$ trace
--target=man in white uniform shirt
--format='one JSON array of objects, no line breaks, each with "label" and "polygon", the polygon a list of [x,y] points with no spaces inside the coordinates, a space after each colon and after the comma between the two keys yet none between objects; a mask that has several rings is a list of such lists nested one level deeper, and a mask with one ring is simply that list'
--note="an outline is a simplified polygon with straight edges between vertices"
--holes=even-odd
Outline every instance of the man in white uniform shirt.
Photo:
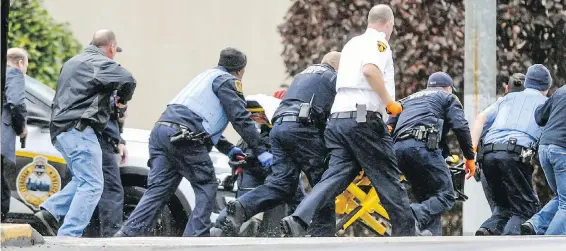
[{"label": "man in white uniform shirt", "polygon": [[394,89],[392,53],[388,42],[394,26],[394,17],[391,8],[386,5],[377,5],[370,10],[368,17],[368,27],[365,33],[351,39],[343,48],[337,79],[337,92],[325,133],[326,146],[331,152],[329,167],[319,183],[315,185],[312,191],[301,203],[292,215],[283,219],[281,223],[286,236],[303,236],[311,221],[314,214],[327,203],[334,203],[335,197],[344,191],[353,179],[363,170],[376,188],[381,200],[391,219],[393,236],[415,236],[415,221],[411,211],[407,192],[400,181],[401,173],[398,168],[392,140],[379,111],[386,111],[395,116],[402,111],[401,105],[392,98],[386,87]]}]

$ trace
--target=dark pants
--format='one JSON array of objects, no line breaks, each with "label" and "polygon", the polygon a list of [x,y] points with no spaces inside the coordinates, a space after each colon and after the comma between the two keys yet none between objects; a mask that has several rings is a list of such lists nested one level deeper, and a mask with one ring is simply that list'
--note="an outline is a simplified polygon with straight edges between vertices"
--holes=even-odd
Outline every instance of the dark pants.
[{"label": "dark pants", "polygon": [[[274,162],[272,167],[272,173],[266,178],[266,183],[247,193],[238,199],[244,209],[247,218],[251,217],[256,214],[272,208],[278,205],[282,202],[289,202],[295,196],[299,180],[299,176],[301,171],[305,173],[310,184],[317,184],[326,168],[324,160],[327,152],[322,136],[317,128],[311,126],[307,127],[295,122],[284,122],[280,123],[276,122],[270,133],[270,137],[271,149],[274,156]],[[318,215],[308,231],[311,236],[336,236],[334,201],[325,204],[318,213]]]},{"label": "dark pants", "polygon": [[370,118],[364,123],[357,123],[354,118],[349,119],[330,119],[325,132],[326,144],[331,153],[329,167],[324,173],[320,182],[316,184],[311,192],[301,203],[293,215],[298,217],[305,223],[310,223],[314,215],[323,205],[334,204],[336,196],[343,192],[362,169],[363,169],[378,193],[384,208],[386,209],[391,219],[393,231],[392,236],[415,236],[415,221],[410,209],[408,194],[400,180],[401,173],[398,168],[392,140],[381,118]]},{"label": "dark pants", "polygon": [[[282,204],[264,212],[263,215],[261,224],[257,230],[243,231],[246,232],[257,232],[259,237],[277,237],[281,236],[280,229],[280,220],[284,217],[292,213],[305,196],[302,184],[300,182],[296,190],[295,196],[291,199],[287,201],[288,205]],[[251,191],[258,186],[263,185],[266,179],[266,176],[257,174],[246,170],[243,173],[238,179],[238,190],[236,193],[236,199]],[[225,209],[220,212],[215,224],[215,227],[220,228],[227,216],[227,211]]]},{"label": "dark pants", "polygon": [[491,189],[488,185],[487,180],[485,176],[485,173],[482,168],[480,166],[480,170],[482,170],[480,173],[480,182],[481,182],[484,193],[484,194],[492,212],[492,214],[495,208],[495,205]]},{"label": "dark pants", "polygon": [[157,124],[151,132],[149,143],[150,161],[151,167],[148,177],[148,188],[135,209],[122,228],[121,231],[128,236],[135,236],[144,235],[155,223],[157,217],[166,203],[175,192],[183,177],[189,181],[195,193],[196,199],[194,209],[190,215],[183,236],[208,236],[211,225],[210,217],[214,209],[216,193],[218,185],[215,175],[213,164],[206,145],[202,144],[172,145],[169,141],[170,136],[177,132],[175,128]]},{"label": "dark pants", "polygon": [[85,231],[85,236],[106,237],[112,237],[120,228],[123,221],[123,212],[124,192],[121,180],[120,171],[117,159],[117,154],[114,149],[113,145],[102,139],[99,139],[102,152],[102,159],[103,165],[102,167],[104,179],[104,187],[103,192],[92,218],[89,226]]},{"label": "dark pants", "polygon": [[441,217],[442,213],[451,209],[455,202],[455,197],[450,170],[448,168],[443,157],[440,149],[429,151],[424,142],[411,139],[396,142],[394,148],[395,148],[396,156],[399,161],[399,168],[404,174],[407,180],[411,185],[411,190],[415,197],[418,203],[412,203],[411,207],[419,226],[420,230],[429,230],[433,235],[438,236],[442,235],[442,230]]},{"label": "dark pants", "polygon": [[11,192],[4,174],[4,168],[8,165],[5,165],[4,161],[4,157],[2,154],[1,159],[1,163],[2,167],[1,174],[1,218],[2,223],[5,220],[10,208],[10,202]]},{"label": "dark pants", "polygon": [[504,151],[498,151],[485,154],[483,159],[482,168],[485,174],[486,180],[493,196],[495,206],[491,217],[484,222],[481,227],[488,229],[495,235],[503,234],[506,235],[520,235],[520,225],[527,220],[537,212],[539,206],[539,202],[532,186],[532,180],[533,166],[522,163],[519,159],[518,154]]}]

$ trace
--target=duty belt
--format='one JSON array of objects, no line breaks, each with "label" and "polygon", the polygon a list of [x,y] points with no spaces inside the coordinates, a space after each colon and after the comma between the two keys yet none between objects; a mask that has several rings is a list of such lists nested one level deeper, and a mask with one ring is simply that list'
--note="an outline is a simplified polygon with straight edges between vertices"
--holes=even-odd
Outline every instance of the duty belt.
[{"label": "duty belt", "polygon": [[155,123],[158,124],[173,128],[177,130],[187,130],[188,128],[186,126],[175,123],[167,122],[158,121],[160,122]]},{"label": "duty belt", "polygon": [[[349,112],[342,112],[332,113],[329,118],[332,119],[344,119],[355,118],[357,117],[357,113],[356,111],[353,111]],[[381,119],[382,117],[382,115],[378,112],[368,111],[366,117],[366,118],[373,119],[377,118]]]},{"label": "duty belt", "polygon": [[512,153],[521,154],[524,148],[525,147],[519,146],[521,145],[503,144],[487,144],[482,146],[483,155],[491,152],[502,151],[506,151]]},{"label": "duty belt", "polygon": [[405,131],[398,136],[396,140],[400,141],[408,139],[413,139],[421,141],[426,141],[428,134],[426,130],[419,130],[418,128],[414,128]]}]

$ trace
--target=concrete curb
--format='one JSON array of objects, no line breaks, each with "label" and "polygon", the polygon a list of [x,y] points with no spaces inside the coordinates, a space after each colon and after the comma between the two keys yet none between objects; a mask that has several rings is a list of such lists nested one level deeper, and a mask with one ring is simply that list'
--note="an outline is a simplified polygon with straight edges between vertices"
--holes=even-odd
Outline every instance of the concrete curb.
[{"label": "concrete curb", "polygon": [[5,247],[6,246],[26,247],[45,243],[43,237],[34,229],[28,224],[0,224],[1,232],[1,246]]}]

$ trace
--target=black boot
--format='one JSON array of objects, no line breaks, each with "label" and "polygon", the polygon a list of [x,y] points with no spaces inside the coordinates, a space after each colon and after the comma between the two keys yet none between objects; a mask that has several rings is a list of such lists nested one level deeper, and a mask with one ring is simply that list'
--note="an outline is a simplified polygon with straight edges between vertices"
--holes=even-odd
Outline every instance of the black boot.
[{"label": "black boot", "polygon": [[536,235],[536,232],[532,223],[528,221],[521,225],[520,230],[521,235]]},{"label": "black boot", "polygon": [[489,229],[485,228],[480,228],[475,232],[475,236],[488,236],[493,235]]},{"label": "black boot", "polygon": [[35,217],[39,219],[40,223],[41,221],[45,227],[48,234],[52,236],[56,236],[57,232],[60,227],[60,225],[56,218],[48,211],[43,209],[41,210],[35,214]]},{"label": "black boot", "polygon": [[241,225],[246,221],[246,216],[243,208],[241,204],[237,201],[232,201],[228,202],[226,206],[227,216],[221,228],[224,235],[230,237],[237,237],[239,234]]},{"label": "black boot", "polygon": [[305,237],[307,230],[306,224],[303,224],[301,220],[292,216],[286,216],[288,217],[284,217],[281,221],[281,225],[284,237]]}]

